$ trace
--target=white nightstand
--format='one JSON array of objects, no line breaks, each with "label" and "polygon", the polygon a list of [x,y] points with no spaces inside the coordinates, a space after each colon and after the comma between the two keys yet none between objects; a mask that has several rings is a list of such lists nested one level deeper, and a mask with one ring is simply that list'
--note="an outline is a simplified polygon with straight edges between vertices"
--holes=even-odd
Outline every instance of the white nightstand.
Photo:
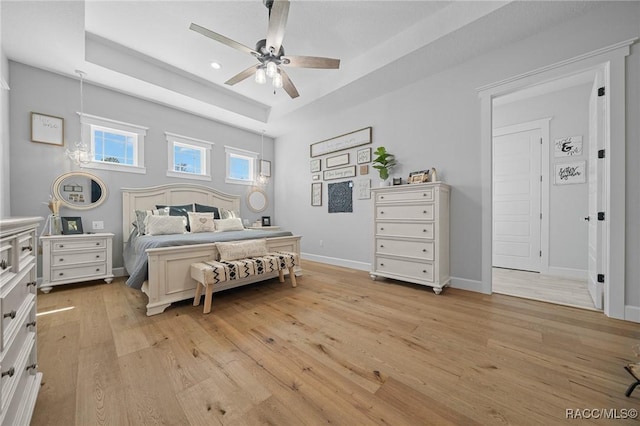
[{"label": "white nightstand", "polygon": [[280,230],[280,226],[249,226],[248,229],[260,230],[271,231],[276,231]]},{"label": "white nightstand", "polygon": [[40,236],[42,247],[42,265],[43,271],[42,282],[39,287],[41,291],[48,293],[53,286],[99,279],[104,279],[108,284],[112,281],[114,276],[112,272],[112,241],[115,234],[109,233],[97,233],[93,234],[63,235]]}]

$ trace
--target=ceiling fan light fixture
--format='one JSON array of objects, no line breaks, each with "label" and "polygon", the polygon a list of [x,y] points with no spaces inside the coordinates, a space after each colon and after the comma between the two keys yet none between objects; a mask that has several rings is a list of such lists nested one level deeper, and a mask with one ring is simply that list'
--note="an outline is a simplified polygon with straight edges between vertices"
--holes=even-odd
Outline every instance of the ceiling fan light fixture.
[{"label": "ceiling fan light fixture", "polygon": [[274,78],[278,71],[276,63],[271,61],[267,63],[266,70],[266,75],[270,78]]},{"label": "ceiling fan light fixture", "polygon": [[261,67],[260,67],[256,70],[255,77],[255,82],[259,84],[265,84],[266,82],[266,76],[265,69]]},{"label": "ceiling fan light fixture", "polygon": [[283,79],[281,74],[279,73],[281,72],[276,72],[276,73],[273,77],[272,83],[274,88],[278,89],[283,87]]}]

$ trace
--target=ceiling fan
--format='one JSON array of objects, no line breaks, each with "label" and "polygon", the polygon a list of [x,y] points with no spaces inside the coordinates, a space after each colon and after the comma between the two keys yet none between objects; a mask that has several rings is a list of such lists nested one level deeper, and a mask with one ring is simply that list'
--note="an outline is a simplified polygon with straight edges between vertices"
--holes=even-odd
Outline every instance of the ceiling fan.
[{"label": "ceiling fan", "polygon": [[229,79],[224,84],[234,85],[253,75],[257,83],[262,84],[266,83],[266,77],[272,78],[273,88],[283,88],[291,98],[297,98],[299,94],[296,88],[282,66],[322,69],[339,69],[340,60],[331,58],[304,56],[285,56],[284,48],[282,44],[290,5],[289,0],[263,0],[264,5],[269,9],[269,20],[267,38],[259,40],[256,44],[256,48],[252,49],[242,44],[194,23],[190,24],[190,29],[235,49],[252,55],[259,61],[259,65],[253,65]]}]

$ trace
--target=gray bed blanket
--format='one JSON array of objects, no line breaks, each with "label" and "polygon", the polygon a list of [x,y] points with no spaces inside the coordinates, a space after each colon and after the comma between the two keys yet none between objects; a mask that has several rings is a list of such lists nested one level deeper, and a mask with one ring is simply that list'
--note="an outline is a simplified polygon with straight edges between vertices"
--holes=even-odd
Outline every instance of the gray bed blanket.
[{"label": "gray bed blanket", "polygon": [[170,235],[144,236],[131,235],[124,249],[123,255],[125,268],[130,275],[126,283],[129,287],[140,289],[143,283],[148,277],[148,257],[146,251],[147,249],[165,247],[200,244],[229,241],[288,236],[292,236],[292,232],[284,231],[244,230],[240,231],[215,232],[176,234]]}]

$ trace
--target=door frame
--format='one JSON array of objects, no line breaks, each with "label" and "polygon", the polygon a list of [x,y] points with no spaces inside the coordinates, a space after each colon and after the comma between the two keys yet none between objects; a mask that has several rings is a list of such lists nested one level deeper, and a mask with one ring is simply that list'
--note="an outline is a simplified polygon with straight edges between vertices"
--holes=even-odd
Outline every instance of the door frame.
[{"label": "door frame", "polygon": [[[550,126],[551,117],[540,119],[496,128],[492,130],[492,144],[493,144],[493,137],[497,135],[493,132],[500,133],[512,133],[540,129],[542,141],[541,148],[541,165],[540,172],[542,176],[540,200],[540,210],[542,214],[542,219],[540,223],[540,249],[542,253],[540,265],[540,274],[548,274],[549,270],[549,186],[550,166],[549,162]],[[493,166],[492,169],[492,179],[491,183],[493,184]],[[492,165],[493,163],[493,151],[492,154]],[[493,210],[492,212],[492,222],[493,220]]]},{"label": "door frame", "polygon": [[587,71],[599,69],[603,69],[606,91],[607,113],[605,119],[608,124],[608,134],[605,141],[605,169],[607,174],[605,191],[607,195],[605,202],[607,219],[604,224],[607,235],[603,250],[605,254],[604,312],[607,316],[625,320],[625,199],[626,195],[625,168],[626,132],[625,109],[625,97],[626,93],[625,74],[626,58],[630,53],[630,47],[638,38],[634,38],[516,76],[478,88],[481,112],[481,180],[482,202],[482,276],[481,291],[489,295],[492,291],[492,117],[493,99],[532,86]]}]

